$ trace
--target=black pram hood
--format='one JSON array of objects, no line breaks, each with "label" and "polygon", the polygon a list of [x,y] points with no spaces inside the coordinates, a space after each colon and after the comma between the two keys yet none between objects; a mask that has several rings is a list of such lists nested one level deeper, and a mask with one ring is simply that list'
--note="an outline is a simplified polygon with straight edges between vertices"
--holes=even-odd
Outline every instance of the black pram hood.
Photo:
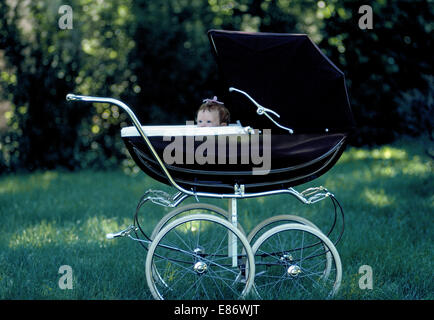
[{"label": "black pram hood", "polygon": [[306,34],[252,33],[233,31],[210,30],[208,34],[214,54],[217,60],[224,91],[227,92],[224,100],[231,113],[231,119],[240,120],[242,124],[261,129],[270,128],[274,131],[279,130],[267,117],[256,115],[256,107],[244,96],[236,92],[228,93],[229,86],[246,92],[261,105],[278,113],[280,118],[274,117],[281,125],[294,129],[295,133],[348,132],[355,126],[347,93],[344,74],[326,57]]}]

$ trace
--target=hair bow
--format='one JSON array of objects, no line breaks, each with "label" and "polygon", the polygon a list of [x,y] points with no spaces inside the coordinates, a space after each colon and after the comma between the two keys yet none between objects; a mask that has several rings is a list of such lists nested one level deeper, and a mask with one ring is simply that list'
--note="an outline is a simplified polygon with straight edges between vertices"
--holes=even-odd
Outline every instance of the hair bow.
[{"label": "hair bow", "polygon": [[214,96],[213,99],[205,99],[204,98],[203,103],[207,103],[211,102],[219,104],[225,104],[222,102],[218,101],[216,96]]}]

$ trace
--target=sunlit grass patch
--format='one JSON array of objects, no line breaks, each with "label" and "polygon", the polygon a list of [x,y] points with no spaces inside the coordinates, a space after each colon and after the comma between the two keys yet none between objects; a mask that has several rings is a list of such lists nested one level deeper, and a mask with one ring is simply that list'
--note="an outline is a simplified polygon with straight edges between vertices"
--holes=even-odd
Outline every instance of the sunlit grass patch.
[{"label": "sunlit grass patch", "polygon": [[421,156],[414,156],[408,161],[406,163],[402,168],[402,170],[403,174],[410,175],[418,176],[431,175],[433,174],[433,164],[432,160],[428,159],[422,160]]},{"label": "sunlit grass patch", "polygon": [[27,246],[35,248],[39,248],[60,241],[66,244],[70,243],[71,241],[78,240],[78,236],[74,235],[71,229],[63,232],[55,223],[51,222],[43,221],[36,225],[18,231],[12,235],[9,240],[9,247],[13,248],[21,246]]},{"label": "sunlit grass patch", "polygon": [[380,208],[383,207],[388,206],[394,203],[395,199],[392,197],[387,195],[383,189],[377,190],[365,189],[362,194],[363,198],[369,203]]},{"label": "sunlit grass patch", "polygon": [[40,248],[49,245],[69,245],[75,243],[95,243],[107,245],[114,242],[110,242],[105,239],[105,235],[108,233],[116,232],[127,227],[131,223],[130,219],[124,218],[121,224],[118,219],[112,218],[107,218],[103,216],[93,216],[84,220],[78,220],[75,222],[63,224],[56,221],[51,221],[43,220],[39,223],[19,230],[10,236],[9,241],[9,247],[25,247]]},{"label": "sunlit grass patch", "polygon": [[343,154],[340,161],[344,162],[348,161],[357,160],[365,160],[369,159],[384,160],[404,160],[408,158],[408,154],[406,150],[389,146],[382,146],[382,147],[370,149],[350,148]]},{"label": "sunlit grass patch", "polygon": [[54,180],[59,176],[58,172],[50,171],[37,173],[28,177],[28,179],[20,180],[22,179],[11,179],[7,181],[3,181],[0,185],[0,194],[11,194],[31,191],[35,189],[47,190],[50,186],[53,180]]},{"label": "sunlit grass patch", "polygon": [[115,218],[107,218],[103,216],[95,216],[87,219],[83,222],[79,228],[81,232],[82,237],[86,239],[87,242],[102,242],[105,238],[105,234],[116,232],[125,228],[132,223],[131,219],[123,218],[121,223]]}]

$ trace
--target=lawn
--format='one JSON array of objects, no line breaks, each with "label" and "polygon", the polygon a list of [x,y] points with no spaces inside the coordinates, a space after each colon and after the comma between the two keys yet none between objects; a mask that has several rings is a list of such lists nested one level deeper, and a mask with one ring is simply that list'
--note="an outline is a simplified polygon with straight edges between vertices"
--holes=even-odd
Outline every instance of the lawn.
[{"label": "lawn", "polygon": [[[174,193],[173,189],[154,181],[142,173],[130,175],[120,170],[112,172],[94,172],[90,171],[68,172],[58,170],[52,171],[0,176],[0,299],[152,299],[146,284],[144,265],[147,252],[137,243],[127,238],[107,240],[105,234],[130,226],[138,200],[147,189],[159,189]],[[348,148],[335,166],[323,176],[305,185],[295,187],[299,191],[312,186],[324,186],[337,197],[345,212],[345,231],[337,247],[342,261],[343,271],[342,285],[335,299],[434,299],[433,266],[433,244],[434,180],[432,159],[424,152],[429,141],[405,139],[386,146],[371,148]],[[265,218],[280,214],[294,214],[307,218],[326,232],[333,219],[330,202],[324,201],[308,206],[287,195],[239,200],[239,222],[247,232]],[[150,205],[143,209],[140,221],[149,233],[168,209],[157,205]],[[62,276],[58,269],[65,264],[71,267],[73,289],[62,289],[58,286]],[[359,282],[364,273],[358,271],[361,266],[369,266],[372,271],[372,289],[362,289]],[[227,200],[199,200],[227,208]],[[183,204],[194,203],[196,199],[187,199]],[[330,238],[335,238],[339,235],[334,232]]]}]

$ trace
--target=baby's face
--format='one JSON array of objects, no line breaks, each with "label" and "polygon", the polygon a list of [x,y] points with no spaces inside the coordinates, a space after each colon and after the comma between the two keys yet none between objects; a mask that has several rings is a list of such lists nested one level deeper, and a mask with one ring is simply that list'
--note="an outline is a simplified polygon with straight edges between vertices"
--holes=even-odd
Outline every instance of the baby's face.
[{"label": "baby's face", "polygon": [[215,110],[211,111],[206,110],[202,110],[198,112],[197,119],[197,126],[200,127],[209,127],[220,126],[220,121],[218,111]]}]

